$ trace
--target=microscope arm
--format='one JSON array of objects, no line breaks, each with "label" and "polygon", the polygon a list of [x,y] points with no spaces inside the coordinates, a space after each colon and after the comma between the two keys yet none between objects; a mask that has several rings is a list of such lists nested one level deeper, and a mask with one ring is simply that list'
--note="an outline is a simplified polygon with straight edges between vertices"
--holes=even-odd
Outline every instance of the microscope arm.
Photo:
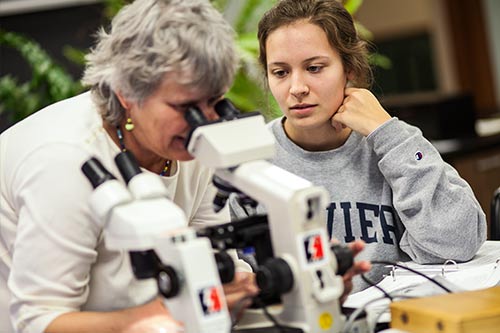
[{"label": "microscope arm", "polygon": [[[266,161],[258,160],[243,163],[235,168],[218,169],[215,174],[225,182],[232,185],[265,206],[268,214],[269,228],[275,257],[284,260],[293,274],[293,287],[282,295],[283,311],[280,315],[282,322],[302,328],[309,332],[340,332],[343,324],[338,301],[343,291],[342,277],[335,275],[337,268],[336,258],[331,252],[324,225],[328,194],[323,188],[314,186],[309,182]],[[268,265],[271,274],[265,274],[266,270],[256,278],[262,280],[262,284],[274,286],[283,285],[282,281],[269,281],[274,278],[279,280],[284,277],[279,273],[272,272],[275,261]]]}]

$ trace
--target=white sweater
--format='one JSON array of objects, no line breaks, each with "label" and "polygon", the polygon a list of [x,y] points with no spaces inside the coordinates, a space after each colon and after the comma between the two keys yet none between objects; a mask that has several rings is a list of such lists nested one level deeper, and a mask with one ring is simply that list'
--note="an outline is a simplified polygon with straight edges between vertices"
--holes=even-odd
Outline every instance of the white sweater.
[{"label": "white sweater", "polygon": [[[136,280],[131,269],[128,253],[124,251],[111,251],[106,248],[102,231],[94,220],[88,201],[93,188],[80,169],[83,163],[92,156],[97,157],[109,171],[119,178],[120,174],[113,160],[119,149],[102,127],[102,120],[90,98],[90,93],[86,93],[57,103],[38,112],[4,132],[0,137],[0,190],[0,333],[9,332],[9,302],[11,320],[16,332],[42,332],[53,319],[62,313],[81,310],[107,311],[125,308],[141,304],[153,298],[158,291],[153,280]],[[218,214],[213,213],[212,202],[215,191],[211,181],[212,171],[202,166],[195,161],[178,163],[174,176],[162,178],[169,191],[170,198],[183,209],[191,225],[203,225],[229,222],[229,215],[227,209]]]}]

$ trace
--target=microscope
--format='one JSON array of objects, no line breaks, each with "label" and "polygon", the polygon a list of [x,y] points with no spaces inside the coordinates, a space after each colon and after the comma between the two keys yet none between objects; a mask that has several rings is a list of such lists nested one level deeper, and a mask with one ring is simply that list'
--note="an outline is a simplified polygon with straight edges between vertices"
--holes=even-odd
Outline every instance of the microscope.
[{"label": "microscope", "polygon": [[[185,333],[219,333],[230,332],[231,322],[221,283],[232,281],[234,274],[234,263],[227,253],[220,251],[215,259],[210,242],[207,238],[198,237],[192,228],[187,227],[187,219],[183,211],[167,198],[167,191],[158,176],[141,171],[134,157],[128,150],[116,156],[115,161],[127,186],[117,179],[95,158],[91,158],[82,166],[82,170],[94,188],[89,203],[104,231],[106,245],[109,249],[129,251],[133,272],[138,279],[155,278],[157,282],[159,293],[163,296],[165,304],[175,319],[183,323]],[[193,266],[193,258],[198,259]]]},{"label": "microscope", "polygon": [[[254,234],[245,238],[258,238],[266,233],[262,231],[267,228],[271,245],[265,245],[266,241],[260,243],[261,252],[257,254],[258,267],[256,274],[257,284],[263,293],[274,293],[280,296],[283,310],[276,317],[283,332],[341,332],[345,321],[340,308],[339,300],[343,292],[343,281],[340,275],[338,261],[330,246],[325,227],[325,218],[328,196],[325,188],[314,186],[309,182],[266,161],[274,155],[274,138],[266,126],[264,119],[259,113],[241,113],[226,99],[216,103],[215,109],[219,116],[218,120],[209,122],[196,106],[189,107],[184,117],[192,128],[186,143],[187,151],[203,164],[215,169],[213,181],[219,191],[213,203],[216,210],[224,206],[230,194],[234,192],[247,202],[260,203],[266,208],[267,216],[245,221],[216,226],[204,234],[212,239],[212,243],[224,248],[230,243],[234,246],[242,245],[245,237],[240,231],[244,229]],[[350,253],[350,260],[347,268],[352,265],[353,259]],[[269,328],[254,331],[271,332]],[[231,235],[225,238],[223,234]]]}]

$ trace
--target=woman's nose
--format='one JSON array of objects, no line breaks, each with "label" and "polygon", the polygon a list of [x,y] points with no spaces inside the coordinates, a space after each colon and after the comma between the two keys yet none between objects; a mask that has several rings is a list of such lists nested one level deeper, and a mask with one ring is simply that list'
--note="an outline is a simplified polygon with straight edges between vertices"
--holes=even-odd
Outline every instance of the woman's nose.
[{"label": "woman's nose", "polygon": [[309,88],[307,84],[301,75],[297,74],[296,74],[292,76],[292,78],[290,88],[290,94],[297,98],[300,98],[307,95],[309,92]]}]

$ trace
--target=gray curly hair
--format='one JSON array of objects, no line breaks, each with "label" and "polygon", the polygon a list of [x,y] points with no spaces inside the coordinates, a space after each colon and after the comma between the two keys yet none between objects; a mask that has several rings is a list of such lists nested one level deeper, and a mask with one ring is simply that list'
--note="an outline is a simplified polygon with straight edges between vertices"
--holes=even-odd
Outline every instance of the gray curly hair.
[{"label": "gray curly hair", "polygon": [[99,108],[104,119],[116,127],[125,116],[125,112],[114,92],[119,92],[126,98],[140,104],[157,89],[163,80],[168,78],[188,87],[199,89],[208,96],[215,96],[231,86],[238,64],[234,41],[234,31],[217,10],[212,7],[208,0],[137,0],[123,8],[112,21],[109,34],[103,28],[99,32],[96,46],[86,58],[88,63],[81,83],[91,88],[93,99]]}]

